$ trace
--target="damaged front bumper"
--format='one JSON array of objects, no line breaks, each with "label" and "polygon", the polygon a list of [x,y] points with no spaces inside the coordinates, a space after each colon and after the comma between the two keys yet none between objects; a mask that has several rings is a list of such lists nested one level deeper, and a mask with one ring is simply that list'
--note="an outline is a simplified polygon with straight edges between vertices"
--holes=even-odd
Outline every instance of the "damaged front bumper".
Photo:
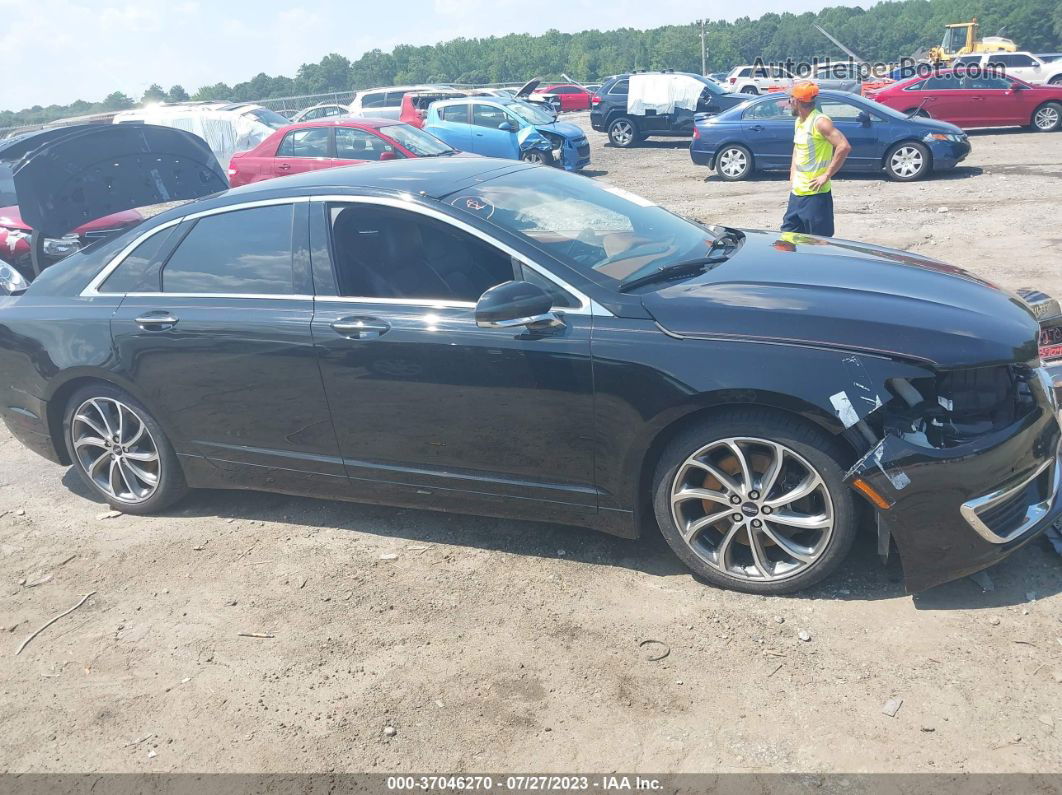
[{"label": "damaged front bumper", "polygon": [[1062,500],[1059,493],[1059,444],[1062,434],[1054,405],[1045,402],[1014,424],[968,443],[941,449],[919,445],[898,436],[888,435],[851,469],[845,479],[850,485],[860,479],[889,504],[886,509],[879,505],[879,527],[894,540],[903,565],[907,591],[915,592],[977,572],[996,563],[1049,528],[1062,512]]}]

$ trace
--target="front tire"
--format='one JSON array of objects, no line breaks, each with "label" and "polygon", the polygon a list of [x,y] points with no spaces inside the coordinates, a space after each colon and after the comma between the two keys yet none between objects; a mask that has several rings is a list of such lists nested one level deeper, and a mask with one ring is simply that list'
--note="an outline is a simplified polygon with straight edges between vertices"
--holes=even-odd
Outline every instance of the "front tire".
[{"label": "front tire", "polygon": [[653,509],[664,537],[678,557],[700,577],[723,588],[764,595],[793,593],[821,581],[839,568],[853,544],[858,513],[852,491],[843,484],[845,451],[830,435],[802,420],[764,410],[746,409],[725,412],[683,430],[666,446],[658,462],[653,482]]},{"label": "front tire", "polygon": [[1058,130],[1062,123],[1062,104],[1055,102],[1046,102],[1037,108],[1034,112],[1032,118],[1032,125],[1033,129],[1039,132],[1052,132]]},{"label": "front tire", "polygon": [[611,122],[608,129],[608,135],[610,140],[613,145],[621,148],[630,148],[637,145],[642,140],[636,124],[633,120],[625,116],[621,116]]},{"label": "front tire", "polygon": [[917,142],[909,141],[897,144],[888,151],[885,157],[884,165],[887,176],[892,180],[904,182],[910,182],[918,180],[926,176],[931,171],[931,156],[929,150],[923,145]]},{"label": "front tire", "polygon": [[63,433],[74,468],[88,487],[115,509],[129,514],[151,514],[164,510],[187,494],[187,486],[177,457],[166,435],[148,410],[128,393],[110,384],[99,382],[82,387],[70,397],[63,420]]},{"label": "front tire", "polygon": [[1062,74],[1052,77],[1048,82],[1049,85],[1062,85]]},{"label": "front tire", "polygon": [[551,152],[540,150],[530,150],[522,153],[520,159],[524,162],[539,165],[551,166],[555,163]]},{"label": "front tire", "polygon": [[723,148],[716,157],[715,164],[715,170],[721,179],[728,181],[740,181],[746,179],[753,173],[753,159],[751,153],[746,147],[736,144],[732,144]]}]

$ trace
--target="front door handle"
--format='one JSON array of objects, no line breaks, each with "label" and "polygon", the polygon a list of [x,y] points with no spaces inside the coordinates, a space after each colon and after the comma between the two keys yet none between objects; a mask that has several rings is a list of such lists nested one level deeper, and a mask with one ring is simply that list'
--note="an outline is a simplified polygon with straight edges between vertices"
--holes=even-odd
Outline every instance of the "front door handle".
[{"label": "front door handle", "polygon": [[390,324],[385,321],[372,317],[345,317],[330,323],[333,330],[342,336],[353,339],[371,339],[379,337],[390,329]]},{"label": "front door handle", "polygon": [[757,124],[758,125],[754,125],[749,128],[750,130],[756,132],[761,131],[765,128],[761,125]]},{"label": "front door handle", "polygon": [[160,310],[158,311],[152,311],[135,318],[135,323],[142,329],[146,331],[163,331],[171,328],[178,323],[178,318],[165,311]]},{"label": "front door handle", "polygon": [[286,170],[290,170],[291,166],[291,165],[286,163],[282,163],[278,165],[278,169],[286,171]]}]

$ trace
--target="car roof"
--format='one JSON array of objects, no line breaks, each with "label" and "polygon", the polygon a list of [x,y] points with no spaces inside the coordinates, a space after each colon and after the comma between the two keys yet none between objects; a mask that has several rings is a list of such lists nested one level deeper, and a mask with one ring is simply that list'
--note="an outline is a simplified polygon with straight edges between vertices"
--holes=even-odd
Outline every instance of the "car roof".
[{"label": "car roof", "polygon": [[401,85],[376,87],[357,91],[358,96],[373,92],[385,91],[389,92],[398,91],[424,90],[453,88],[447,84],[417,84],[413,85]]}]

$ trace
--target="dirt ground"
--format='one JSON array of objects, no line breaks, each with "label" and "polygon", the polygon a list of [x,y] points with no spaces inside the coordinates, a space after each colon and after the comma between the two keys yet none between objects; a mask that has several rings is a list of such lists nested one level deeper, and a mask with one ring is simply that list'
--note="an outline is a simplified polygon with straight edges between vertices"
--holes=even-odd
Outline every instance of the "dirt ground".
[{"label": "dirt ground", "polygon": [[[565,527],[248,493],[198,492],[165,517],[101,517],[107,508],[91,500],[73,474],[26,451],[0,427],[0,771],[18,771],[846,771],[1062,771],[1062,560],[1037,542],[990,571],[991,591],[965,579],[912,598],[903,594],[896,569],[880,566],[867,533],[840,575],[796,598],[762,598],[716,590],[693,580],[654,533],[636,543]],[[922,252],[966,267],[1010,289],[1035,284],[1062,296],[1059,213],[1062,203],[1062,134],[975,133],[969,161],[950,174],[910,186],[867,177],[835,182],[838,235]],[[704,221],[777,229],[788,191],[783,176],[728,185],[691,164],[685,142],[661,141],[629,152],[606,147],[604,136],[590,132],[593,174]],[[14,654],[30,633],[92,591],[95,595]],[[882,712],[891,699],[903,700],[894,718]],[[585,113],[570,118],[590,130]]]}]

